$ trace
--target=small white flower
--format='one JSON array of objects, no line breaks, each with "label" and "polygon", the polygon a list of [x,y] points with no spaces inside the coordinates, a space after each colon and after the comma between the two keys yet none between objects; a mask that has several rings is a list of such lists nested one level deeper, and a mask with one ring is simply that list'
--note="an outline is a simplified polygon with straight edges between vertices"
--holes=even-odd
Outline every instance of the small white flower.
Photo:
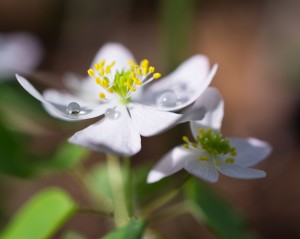
[{"label": "small white flower", "polygon": [[[124,155],[132,155],[138,152],[142,146],[140,136],[151,136],[159,133],[177,123],[192,120],[198,120],[203,118],[204,112],[203,108],[200,104],[196,104],[182,114],[171,112],[180,110],[195,102],[206,89],[210,83],[217,70],[216,64],[210,72],[208,59],[202,55],[196,55],[186,61],[168,76],[149,85],[147,84],[161,76],[156,72],[154,67],[150,65],[148,60],[143,60],[140,64],[136,64],[132,55],[124,46],[114,43],[109,43],[100,49],[88,71],[89,77],[83,80],[79,80],[75,77],[68,77],[66,83],[72,94],[47,89],[42,95],[24,78],[18,75],[16,76],[19,82],[29,93],[42,102],[47,111],[53,116],[62,119],[72,121],[92,118],[105,114],[104,118],[98,122],[76,133],[70,138],[69,142],[100,151],[112,151]],[[145,84],[149,87],[144,88]]]},{"label": "small white flower", "polygon": [[5,81],[5,78],[13,77],[16,72],[23,72],[27,73],[29,71],[34,69],[40,63],[42,55],[42,48],[40,42],[33,36],[28,33],[24,33],[18,32],[20,33],[0,34],[0,79]]},{"label": "small white flower", "polygon": [[219,172],[230,177],[244,179],[251,179],[265,177],[265,171],[249,168],[265,158],[271,153],[271,146],[266,142],[253,138],[223,138],[219,132],[224,111],[224,104],[222,99],[217,90],[210,88],[200,97],[199,101],[206,107],[207,112],[204,118],[200,121],[191,122],[191,129],[195,142],[191,142],[185,135],[183,138],[184,144],[176,147],[166,154],[154,167],[148,175],[147,182],[153,183],[182,169],[184,169],[197,177],[210,182],[215,182],[218,180]]}]

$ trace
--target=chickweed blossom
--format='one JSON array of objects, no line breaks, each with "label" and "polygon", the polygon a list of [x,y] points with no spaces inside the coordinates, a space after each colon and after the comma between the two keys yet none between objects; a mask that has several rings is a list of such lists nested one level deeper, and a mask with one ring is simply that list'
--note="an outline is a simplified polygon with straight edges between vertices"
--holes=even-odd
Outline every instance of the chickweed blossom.
[{"label": "chickweed blossom", "polygon": [[[88,75],[82,80],[75,77],[68,77],[66,85],[70,92],[61,92],[53,89],[47,90],[41,95],[24,77],[17,74],[16,77],[19,82],[30,94],[43,103],[46,110],[53,116],[64,120],[75,121],[88,119],[104,115],[103,119],[76,133],[70,138],[69,142],[103,152],[113,152],[123,155],[134,155],[141,149],[141,136],[151,136],[159,133],[178,123],[193,120],[201,120],[204,116],[204,108],[198,99],[206,90],[217,70],[217,64],[210,69],[208,58],[202,55],[195,55],[184,62],[172,73],[164,78],[151,63],[146,58],[138,64],[129,50],[117,43],[108,43],[99,50],[91,66],[87,71]],[[174,113],[184,109],[191,104],[189,109],[180,113]]]},{"label": "chickweed blossom", "polygon": [[166,154],[154,167],[150,172],[147,179],[148,183],[153,183],[182,169],[184,169],[193,175],[209,182],[216,182],[219,176],[219,172],[223,174],[234,178],[247,179],[261,178],[266,176],[265,172],[261,170],[249,168],[267,157],[271,151],[271,146],[266,142],[253,138],[223,138],[220,132],[221,123],[224,111],[224,104],[222,99],[218,92],[214,89],[209,88],[202,96],[201,102],[206,106],[207,112],[204,118],[200,121],[190,122],[191,130],[195,140],[191,140],[186,136],[183,137],[184,144],[176,147]]}]

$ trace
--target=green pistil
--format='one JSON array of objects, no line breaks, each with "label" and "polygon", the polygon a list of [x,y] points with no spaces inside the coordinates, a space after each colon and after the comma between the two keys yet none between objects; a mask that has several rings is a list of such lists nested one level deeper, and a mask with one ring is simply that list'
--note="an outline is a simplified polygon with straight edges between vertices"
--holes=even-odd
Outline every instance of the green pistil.
[{"label": "green pistil", "polygon": [[210,129],[205,130],[203,129],[199,129],[199,134],[196,138],[197,141],[206,152],[212,155],[223,155],[230,154],[231,156],[235,156],[236,152],[235,148],[230,146],[230,143],[228,139],[222,137],[220,133],[221,132],[214,132]]}]

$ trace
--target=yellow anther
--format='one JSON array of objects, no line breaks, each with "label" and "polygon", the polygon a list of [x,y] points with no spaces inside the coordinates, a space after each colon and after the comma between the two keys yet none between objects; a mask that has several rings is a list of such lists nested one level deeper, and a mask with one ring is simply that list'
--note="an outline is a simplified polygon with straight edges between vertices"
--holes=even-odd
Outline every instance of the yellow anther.
[{"label": "yellow anther", "polygon": [[224,161],[227,163],[231,164],[235,162],[235,159],[233,158],[228,158]]},{"label": "yellow anther", "polygon": [[105,88],[109,87],[108,86],[108,81],[107,80],[103,80],[102,82],[102,86]]},{"label": "yellow anther", "polygon": [[183,136],[182,138],[184,142],[188,143],[189,142],[189,138],[187,136]]},{"label": "yellow anther", "polygon": [[135,87],[131,87],[130,90],[130,91],[135,92],[136,90],[136,88]]},{"label": "yellow anther", "polygon": [[146,59],[142,61],[141,64],[140,63],[142,69],[143,75],[146,75],[148,73],[149,61]]},{"label": "yellow anther", "polygon": [[236,156],[236,149],[234,148],[232,148],[230,154],[232,156]]},{"label": "yellow anther", "polygon": [[95,75],[94,70],[90,69],[86,72],[90,75],[89,76],[93,77]]},{"label": "yellow anther", "polygon": [[102,66],[99,71],[100,72],[100,76],[103,77],[105,73],[104,68]]},{"label": "yellow anther", "polygon": [[135,64],[134,60],[131,60],[127,63],[131,66],[135,65]]},{"label": "yellow anther", "polygon": [[153,73],[155,70],[156,69],[152,66],[150,66],[149,69],[149,73]]},{"label": "yellow anther", "polygon": [[192,143],[192,146],[195,148],[197,148],[197,143]]},{"label": "yellow anther", "polygon": [[216,161],[215,164],[216,166],[220,166],[221,164],[221,162],[220,161]]},{"label": "yellow anther", "polygon": [[200,156],[198,159],[202,161],[209,161],[209,158],[205,156]]},{"label": "yellow anther", "polygon": [[99,95],[100,100],[101,99],[105,99],[106,97],[104,93],[100,92]]},{"label": "yellow anther", "polygon": [[154,73],[153,76],[154,79],[157,79],[161,77],[161,74],[159,73]]},{"label": "yellow anther", "polygon": [[137,74],[140,75],[142,74],[142,72],[140,68],[137,69]]},{"label": "yellow anther", "polygon": [[100,69],[100,67],[98,63],[96,63],[95,65],[94,63],[94,67],[98,72]]},{"label": "yellow anther", "polygon": [[106,71],[105,69],[106,74],[109,74],[111,71],[111,67],[110,66],[106,66]]},{"label": "yellow anther", "polygon": [[95,78],[97,84],[101,85],[101,79],[98,77]]},{"label": "yellow anther", "polygon": [[133,72],[131,73],[131,77],[134,81],[137,80],[138,80],[135,74]]},{"label": "yellow anther", "polygon": [[140,80],[136,79],[135,78],[134,82],[136,85],[141,86],[142,84],[142,82]]},{"label": "yellow anther", "polygon": [[105,60],[101,60],[103,61],[100,61],[99,66],[99,68],[103,68],[103,67],[105,64]]},{"label": "yellow anther", "polygon": [[112,62],[110,65],[111,69],[115,64],[117,62],[113,61]]},{"label": "yellow anther", "polygon": [[129,87],[131,87],[133,85],[128,81],[124,83],[124,86]]},{"label": "yellow anther", "polygon": [[148,67],[149,63],[150,62],[146,59],[145,59],[143,60],[142,60],[140,64],[142,68],[143,67]]},{"label": "yellow anther", "polygon": [[110,93],[113,93],[114,92],[113,88],[109,88],[106,90]]},{"label": "yellow anther", "polygon": [[183,146],[185,149],[189,149],[189,145],[188,144],[184,144]]}]

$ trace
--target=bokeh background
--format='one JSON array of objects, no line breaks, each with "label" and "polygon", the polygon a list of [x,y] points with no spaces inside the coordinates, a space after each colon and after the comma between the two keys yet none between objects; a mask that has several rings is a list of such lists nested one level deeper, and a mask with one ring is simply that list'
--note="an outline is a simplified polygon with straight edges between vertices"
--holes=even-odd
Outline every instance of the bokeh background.
[{"label": "bokeh background", "polygon": [[[183,0],[140,1],[134,0],[28,0],[24,1],[12,0],[0,0],[0,33],[29,32],[39,39],[43,47],[43,59],[34,71],[27,74],[30,80],[40,89],[51,87],[63,88],[62,81],[64,74],[71,72],[84,76],[97,50],[106,42],[113,41],[122,43],[132,51],[138,60],[146,58],[164,75],[174,69],[178,64],[191,55],[199,53],[207,55],[212,63],[219,63],[219,69],[212,85],[218,88],[225,100],[225,116],[223,126],[223,135],[230,136],[256,137],[270,142],[274,149],[272,155],[257,167],[266,170],[268,176],[264,179],[249,181],[238,180],[222,177],[219,182],[211,186],[245,218],[250,231],[259,238],[273,239],[290,238],[300,238],[300,190],[299,186],[300,178],[300,93],[300,2],[296,0],[233,0],[229,1]],[[85,194],[66,170],[35,170],[37,165],[47,165],[50,155],[76,131],[91,123],[91,121],[80,123],[66,123],[52,118],[45,113],[41,105],[24,92],[11,76],[6,81],[0,82],[0,116],[1,122],[0,141],[2,145],[0,156],[0,228],[4,228],[18,208],[37,191],[48,186],[58,186],[64,188],[79,201],[86,202]],[[181,143],[181,135],[189,131],[187,125],[177,127],[169,132],[150,138],[143,138],[143,150],[133,158],[134,164],[157,161],[165,152],[175,145]],[[186,215],[157,226],[167,238],[216,238],[209,230],[198,225],[190,216]],[[68,222],[54,238],[61,238],[67,230],[74,230],[90,238],[98,238],[108,230],[101,216],[78,214]],[[89,168],[98,160],[103,160],[104,156],[100,153],[92,153],[84,163],[85,168]]]}]

